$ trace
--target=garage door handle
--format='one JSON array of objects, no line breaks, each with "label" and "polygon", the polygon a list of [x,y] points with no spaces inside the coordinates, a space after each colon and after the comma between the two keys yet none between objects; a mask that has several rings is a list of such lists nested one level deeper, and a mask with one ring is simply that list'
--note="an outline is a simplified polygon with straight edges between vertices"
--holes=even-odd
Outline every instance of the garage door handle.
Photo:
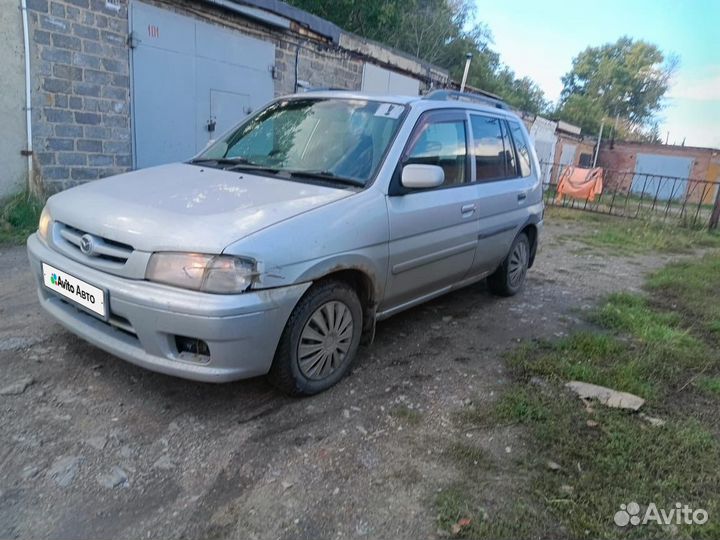
[{"label": "garage door handle", "polygon": [[464,217],[468,217],[472,215],[475,211],[475,204],[466,204],[461,207],[461,212]]}]

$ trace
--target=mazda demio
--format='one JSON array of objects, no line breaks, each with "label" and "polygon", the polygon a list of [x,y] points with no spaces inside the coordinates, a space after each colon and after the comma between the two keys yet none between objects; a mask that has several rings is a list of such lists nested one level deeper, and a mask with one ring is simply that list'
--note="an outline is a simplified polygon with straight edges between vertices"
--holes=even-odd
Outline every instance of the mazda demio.
[{"label": "mazda demio", "polygon": [[192,160],[134,171],[81,185],[50,197],[42,213],[37,233],[28,238],[27,248],[42,307],[65,328],[107,352],[154,371],[200,381],[220,382],[265,375],[280,389],[292,395],[310,395],[331,387],[348,371],[362,341],[371,342],[378,321],[440,295],[486,278],[493,293],[510,296],[522,289],[528,268],[533,264],[543,223],[543,207],[539,165],[523,123],[504,103],[491,97],[436,91],[424,97],[378,97],[348,92],[322,91],[278,98],[212,143]]}]

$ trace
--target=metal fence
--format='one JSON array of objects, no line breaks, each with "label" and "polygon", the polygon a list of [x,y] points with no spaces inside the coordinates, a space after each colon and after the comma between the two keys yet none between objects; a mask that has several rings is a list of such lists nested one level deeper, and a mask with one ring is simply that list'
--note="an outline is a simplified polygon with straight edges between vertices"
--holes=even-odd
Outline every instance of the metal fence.
[{"label": "metal fence", "polygon": [[697,228],[705,227],[717,228],[720,211],[720,197],[718,193],[720,182],[658,175],[618,170],[604,169],[603,189],[601,194],[592,199],[581,200],[564,196],[558,196],[557,189],[559,181],[568,164],[541,162],[544,193],[546,205],[564,207],[631,218],[649,219]]}]

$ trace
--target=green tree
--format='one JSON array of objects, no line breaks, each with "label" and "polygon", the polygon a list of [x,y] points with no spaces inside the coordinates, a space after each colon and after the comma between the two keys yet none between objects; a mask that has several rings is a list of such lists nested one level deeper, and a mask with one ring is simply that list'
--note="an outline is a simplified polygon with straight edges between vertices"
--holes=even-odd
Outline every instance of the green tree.
[{"label": "green tree", "polygon": [[544,93],[534,81],[528,77],[517,78],[514,72],[505,65],[497,70],[495,75],[496,83],[496,93],[501,94],[507,103],[520,110],[536,114],[544,114],[550,110],[550,104],[546,99]]},{"label": "green tree", "polygon": [[572,68],[562,79],[563,85],[557,117],[581,126],[587,132],[597,132],[603,119],[620,120],[627,133],[640,133],[651,127],[656,113],[662,109],[664,96],[668,89],[669,81],[679,61],[674,57],[666,58],[656,45],[640,40],[635,40],[626,36],[615,42],[596,47],[588,47],[573,59]]},{"label": "green tree", "polygon": [[467,85],[498,94],[512,105],[534,113],[546,110],[548,106],[543,93],[531,79],[518,79],[513,72],[501,64],[499,55],[492,48],[492,35],[486,25],[475,21],[475,4],[470,0],[364,0],[360,2],[353,0],[289,0],[290,3],[333,22],[345,30],[382,43],[447,69],[452,79],[459,81],[462,77],[467,52],[473,54]]}]

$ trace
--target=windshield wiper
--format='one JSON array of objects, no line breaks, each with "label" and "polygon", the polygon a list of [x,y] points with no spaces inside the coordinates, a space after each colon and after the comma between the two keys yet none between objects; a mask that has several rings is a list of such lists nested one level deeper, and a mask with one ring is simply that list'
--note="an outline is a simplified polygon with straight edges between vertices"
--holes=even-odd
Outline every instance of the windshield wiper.
[{"label": "windshield wiper", "polygon": [[275,173],[279,172],[277,168],[262,166],[242,157],[229,158],[223,157],[219,158],[199,158],[191,160],[190,163],[195,164],[207,164],[212,163],[221,166],[225,166],[224,169],[229,171],[238,170],[251,170]]},{"label": "windshield wiper", "polygon": [[189,161],[189,163],[194,164],[199,164],[214,163],[220,165],[232,165],[244,163],[249,163],[248,159],[242,158],[233,158],[220,157],[216,158],[196,158]]},{"label": "windshield wiper", "polygon": [[361,180],[352,178],[339,176],[328,170],[296,170],[292,171],[285,171],[292,177],[304,177],[329,181],[355,186],[363,187],[366,184]]}]

